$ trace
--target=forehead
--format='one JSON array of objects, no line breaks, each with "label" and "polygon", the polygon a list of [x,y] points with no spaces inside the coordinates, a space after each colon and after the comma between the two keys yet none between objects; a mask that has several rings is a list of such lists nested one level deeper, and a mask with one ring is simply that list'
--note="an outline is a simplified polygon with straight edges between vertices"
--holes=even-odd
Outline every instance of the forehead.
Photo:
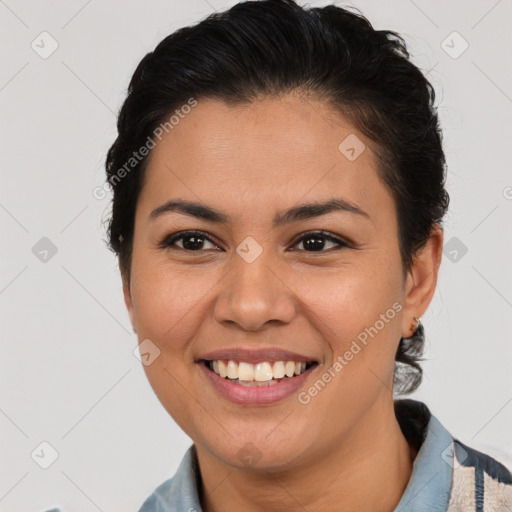
[{"label": "forehead", "polygon": [[391,204],[391,195],[378,177],[373,143],[338,113],[321,101],[288,95],[278,99],[261,99],[248,104],[232,106],[218,99],[202,99],[163,136],[151,153],[139,202],[146,215],[149,210],[172,198],[185,198],[223,209],[228,205],[234,212],[259,214],[262,208],[280,208],[305,200],[325,200],[337,195],[361,205],[370,215],[376,214],[378,209]]}]

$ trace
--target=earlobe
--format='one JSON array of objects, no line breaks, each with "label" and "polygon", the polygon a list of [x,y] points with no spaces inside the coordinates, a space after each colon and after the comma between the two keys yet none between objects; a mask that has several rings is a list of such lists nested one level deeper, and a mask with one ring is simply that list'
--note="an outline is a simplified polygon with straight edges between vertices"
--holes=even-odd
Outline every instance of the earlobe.
[{"label": "earlobe", "polygon": [[416,253],[413,264],[407,276],[406,291],[406,295],[404,299],[404,310],[402,332],[403,337],[410,337],[415,328],[416,322],[414,318],[423,316],[429,305],[435,292],[437,282],[439,267],[441,262],[443,242],[443,230],[437,223],[432,229],[430,237],[425,246]]}]

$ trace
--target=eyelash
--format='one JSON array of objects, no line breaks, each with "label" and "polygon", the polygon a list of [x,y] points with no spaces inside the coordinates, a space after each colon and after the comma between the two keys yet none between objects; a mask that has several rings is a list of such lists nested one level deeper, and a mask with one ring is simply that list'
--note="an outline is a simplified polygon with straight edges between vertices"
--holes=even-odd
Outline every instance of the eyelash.
[{"label": "eyelash", "polygon": [[[172,245],[179,240],[191,236],[197,236],[212,243],[212,244],[217,245],[205,234],[207,233],[197,230],[179,232],[168,236],[157,246],[162,249],[176,249],[185,251],[191,253],[198,252],[196,253],[206,252],[202,249],[196,250],[192,250]],[[314,237],[323,238],[324,240],[333,242],[339,245],[339,247],[327,250],[311,251],[301,250],[304,252],[316,254],[330,252],[333,250],[339,250],[345,248],[352,248],[349,244],[343,240],[327,232],[320,230],[316,231],[309,231],[302,234],[293,244],[293,247],[303,241]]]}]

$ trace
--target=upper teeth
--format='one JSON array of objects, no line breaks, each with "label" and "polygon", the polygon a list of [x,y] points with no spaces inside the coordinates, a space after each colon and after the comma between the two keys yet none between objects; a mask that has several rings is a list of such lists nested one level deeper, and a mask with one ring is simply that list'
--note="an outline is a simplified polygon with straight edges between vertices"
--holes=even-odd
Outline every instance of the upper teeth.
[{"label": "upper teeth", "polygon": [[226,365],[226,360],[213,360],[213,371],[224,378],[237,379],[244,381],[261,381],[259,382],[269,381],[273,378],[283,378],[284,376],[291,377],[298,375],[305,371],[306,363],[304,362],[285,361],[265,362],[258,363],[254,365],[246,362],[237,362],[230,359]]}]

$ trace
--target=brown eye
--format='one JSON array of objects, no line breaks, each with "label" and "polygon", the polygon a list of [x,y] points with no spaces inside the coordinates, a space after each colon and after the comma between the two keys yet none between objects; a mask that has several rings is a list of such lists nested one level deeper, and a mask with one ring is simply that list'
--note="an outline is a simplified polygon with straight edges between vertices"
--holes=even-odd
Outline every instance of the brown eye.
[{"label": "brown eye", "polygon": [[[186,232],[176,233],[164,239],[159,246],[161,248],[175,248],[195,252],[200,252],[203,250],[206,243],[210,243],[214,249],[219,249],[206,235],[206,234],[200,231],[188,231]],[[175,243],[181,241],[181,246]]]},{"label": "brown eye", "polygon": [[347,243],[340,239],[328,233],[321,231],[317,231],[315,232],[310,232],[303,235],[294,245],[303,244],[304,250],[307,252],[328,252],[325,250],[326,241],[334,244],[336,250],[345,247],[350,247]]}]

